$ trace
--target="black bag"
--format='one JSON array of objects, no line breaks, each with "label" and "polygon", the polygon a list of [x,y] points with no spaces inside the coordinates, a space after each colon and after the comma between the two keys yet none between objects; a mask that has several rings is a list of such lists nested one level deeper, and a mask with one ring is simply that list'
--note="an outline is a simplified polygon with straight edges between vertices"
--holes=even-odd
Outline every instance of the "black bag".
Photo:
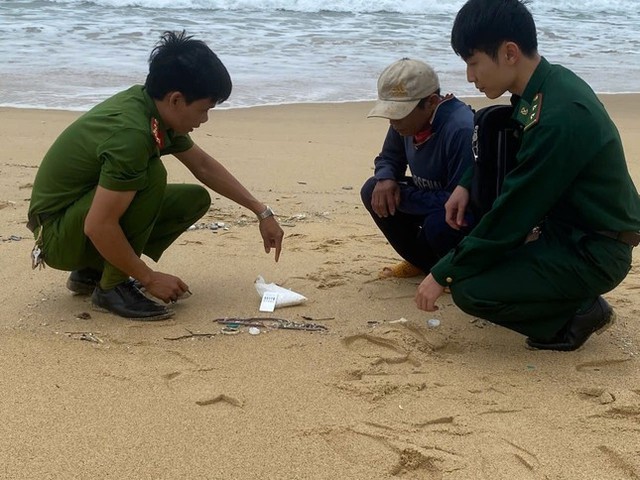
[{"label": "black bag", "polygon": [[506,174],[515,166],[517,153],[520,146],[520,129],[518,124],[510,118],[514,110],[512,105],[493,105],[477,110],[474,115],[474,130],[472,143],[474,156],[474,168],[470,194],[470,207],[476,222],[492,208],[493,203],[501,191],[502,185]]}]

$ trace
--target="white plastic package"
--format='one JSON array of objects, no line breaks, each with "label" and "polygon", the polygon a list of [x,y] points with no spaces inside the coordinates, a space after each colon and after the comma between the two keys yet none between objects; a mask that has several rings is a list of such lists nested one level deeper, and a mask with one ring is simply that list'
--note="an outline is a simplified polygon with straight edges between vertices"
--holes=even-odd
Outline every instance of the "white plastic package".
[{"label": "white plastic package", "polygon": [[263,277],[259,275],[255,281],[255,287],[258,294],[262,299],[264,293],[268,292],[277,294],[275,307],[281,307],[297,305],[304,302],[308,299],[302,295],[272,283],[266,283]]}]

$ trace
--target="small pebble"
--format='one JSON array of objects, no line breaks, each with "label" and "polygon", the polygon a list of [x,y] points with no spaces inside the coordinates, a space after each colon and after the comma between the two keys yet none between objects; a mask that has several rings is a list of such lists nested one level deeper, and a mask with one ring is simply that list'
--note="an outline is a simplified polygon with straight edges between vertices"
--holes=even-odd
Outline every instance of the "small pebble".
[{"label": "small pebble", "polygon": [[615,402],[615,397],[609,392],[605,391],[598,399],[601,404],[606,405],[604,404],[609,404]]},{"label": "small pebble", "polygon": [[428,327],[438,327],[440,324],[440,320],[434,318],[427,320]]}]

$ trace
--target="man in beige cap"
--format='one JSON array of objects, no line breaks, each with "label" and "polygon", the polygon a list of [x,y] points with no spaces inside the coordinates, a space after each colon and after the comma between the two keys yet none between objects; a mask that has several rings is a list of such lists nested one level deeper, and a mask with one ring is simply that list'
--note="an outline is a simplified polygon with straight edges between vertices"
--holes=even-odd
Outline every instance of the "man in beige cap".
[{"label": "man in beige cap", "polygon": [[[431,66],[418,60],[404,58],[386,67],[380,76],[377,84],[378,100],[367,117],[389,118],[390,126],[381,151],[374,161],[375,175],[367,180],[361,190],[362,201],[376,223],[391,245],[404,260],[400,264],[383,269],[381,276],[410,277],[429,272],[432,266],[461,240],[473,223],[472,217],[467,219],[468,226],[458,231],[446,224],[444,205],[466,169],[472,165],[473,112],[470,107],[450,94],[442,97],[438,76]],[[407,177],[407,166],[411,175]]]}]

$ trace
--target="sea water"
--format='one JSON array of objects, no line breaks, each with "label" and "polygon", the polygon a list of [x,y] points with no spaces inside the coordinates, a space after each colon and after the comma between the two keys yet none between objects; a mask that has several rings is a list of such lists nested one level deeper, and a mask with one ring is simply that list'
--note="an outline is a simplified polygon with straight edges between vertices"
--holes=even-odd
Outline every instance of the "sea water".
[{"label": "sea water", "polygon": [[[402,57],[414,57],[431,63],[440,74],[442,90],[462,96],[481,95],[466,80],[464,63],[450,48],[450,32],[455,15],[465,0],[49,0],[0,0],[0,106],[85,110],[110,95],[133,84],[145,82],[149,52],[165,30],[183,31],[207,42],[229,69],[234,85],[232,95],[222,108],[307,102],[335,102],[373,100],[376,96],[376,79],[385,66]],[[636,0],[533,0],[529,5],[538,26],[540,52],[551,62],[570,67],[601,93],[640,92],[640,1]]]}]

